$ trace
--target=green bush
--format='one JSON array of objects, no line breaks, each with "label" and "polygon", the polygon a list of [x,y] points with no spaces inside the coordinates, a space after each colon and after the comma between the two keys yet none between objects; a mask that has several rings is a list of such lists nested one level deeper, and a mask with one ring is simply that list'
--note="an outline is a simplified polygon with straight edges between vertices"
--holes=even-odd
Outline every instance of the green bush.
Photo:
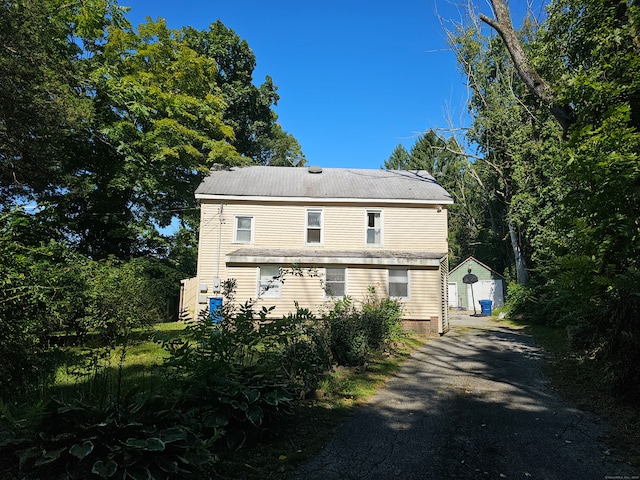
[{"label": "green bush", "polygon": [[382,350],[389,340],[400,334],[401,304],[395,300],[388,298],[379,298],[375,295],[375,291],[371,288],[360,310],[354,304],[352,298],[348,297],[335,301],[332,309],[325,317],[329,330],[331,352],[334,360],[338,365],[360,366],[365,364],[369,352]]},{"label": "green bush", "polygon": [[366,300],[362,307],[361,318],[366,334],[368,347],[374,350],[380,350],[384,348],[389,340],[398,336],[401,331],[401,304],[396,300],[389,298],[377,298],[375,291],[371,288]]},{"label": "green bush", "polygon": [[69,480],[95,478],[137,478],[165,480],[199,472],[202,467],[216,458],[211,454],[211,446],[218,438],[219,430],[213,429],[211,438],[204,438],[197,431],[201,431],[200,419],[186,416],[172,407],[165,398],[131,395],[119,403],[110,403],[105,409],[79,400],[68,402],[52,400],[43,405],[28,427],[23,422],[21,428],[5,429],[0,436],[0,454],[16,456],[18,463],[17,474],[22,478],[63,478]]},{"label": "green bush", "polygon": [[335,301],[333,308],[325,317],[329,326],[330,336],[330,347],[333,359],[338,365],[355,366],[363,365],[366,361],[367,349],[367,339],[365,327],[361,320],[361,314],[355,307],[351,298],[347,296],[342,299]]},{"label": "green bush", "polygon": [[254,311],[254,301],[238,306],[234,304],[235,283],[225,282],[224,302],[222,308],[212,315],[205,309],[194,323],[185,329],[185,338],[164,343],[170,355],[166,363],[178,389],[178,401],[181,409],[198,412],[198,416],[209,420],[212,425],[224,428],[223,437],[230,449],[240,448],[247,440],[257,438],[266,429],[274,427],[280,416],[290,412],[293,398],[315,388],[322,375],[332,365],[323,328],[311,312],[296,305],[296,312],[276,320],[268,318],[273,307]]}]

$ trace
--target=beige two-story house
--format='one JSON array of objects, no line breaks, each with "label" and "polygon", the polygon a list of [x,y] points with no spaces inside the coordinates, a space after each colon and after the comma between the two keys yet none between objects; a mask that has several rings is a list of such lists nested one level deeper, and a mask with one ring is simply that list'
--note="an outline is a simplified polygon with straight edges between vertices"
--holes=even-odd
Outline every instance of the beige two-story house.
[{"label": "beige two-story house", "polygon": [[[393,171],[310,167],[306,168],[251,166],[212,171],[197,189],[195,195],[201,206],[197,278],[183,282],[182,309],[193,313],[222,303],[221,284],[228,279],[236,279],[236,301],[258,299],[258,306],[276,306],[271,313],[275,318],[295,310],[294,301],[318,313],[335,298],[347,295],[358,301],[363,300],[372,286],[378,295],[398,298],[403,304],[405,321],[431,322],[431,329],[443,333],[448,329],[447,308],[447,206],[453,202],[451,197],[426,171]],[[285,276],[283,282],[274,279],[282,270],[297,266],[310,274]]]}]

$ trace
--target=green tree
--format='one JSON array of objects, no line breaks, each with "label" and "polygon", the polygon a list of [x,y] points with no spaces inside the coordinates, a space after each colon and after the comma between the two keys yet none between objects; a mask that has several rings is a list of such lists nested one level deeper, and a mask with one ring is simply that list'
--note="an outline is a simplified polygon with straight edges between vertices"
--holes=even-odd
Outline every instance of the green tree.
[{"label": "green tree", "polygon": [[197,228],[197,216],[193,192],[214,163],[234,165],[258,162],[278,165],[303,163],[301,149],[295,138],[281,129],[271,108],[278,96],[269,78],[260,88],[251,83],[255,59],[247,44],[219,22],[202,32],[190,28],[171,30],[161,21],[142,24],[136,32],[126,24],[110,28],[105,41],[96,54],[82,61],[82,68],[91,88],[92,121],[79,137],[65,147],[66,158],[58,184],[39,198],[41,204],[50,206],[41,218],[61,226],[78,251],[98,259],[113,255],[124,259],[141,255],[167,255],[174,240],[163,236],[158,231],[179,217],[184,227]]},{"label": "green tree", "polygon": [[384,168],[388,170],[401,170],[408,169],[410,162],[410,157],[409,153],[403,145],[399,144],[393,151],[389,158],[384,162]]},{"label": "green tree", "polygon": [[637,32],[640,10],[636,2],[593,0],[555,0],[548,7],[548,17],[534,39],[514,39],[508,10],[502,1],[493,0],[495,19],[483,18],[485,22],[497,31],[506,45],[519,77],[540,105],[555,117],[565,135],[558,148],[554,164],[563,185],[556,185],[556,204],[540,203],[549,214],[538,227],[545,235],[539,235],[534,254],[539,262],[535,284],[535,295],[548,307],[542,314],[550,321],[579,328],[579,338],[601,362],[607,378],[623,392],[637,396],[640,391],[640,360],[638,345],[640,341],[640,283],[638,274],[640,199],[640,163],[637,156],[640,151],[640,83],[635,73],[640,65],[640,42]]},{"label": "green tree", "polygon": [[103,29],[108,25],[126,24],[122,10],[112,1],[93,0],[83,1],[44,0],[40,1],[15,0],[0,3],[0,203],[7,204],[19,198],[57,188],[63,180],[66,162],[74,143],[83,137],[93,118],[92,102],[85,94],[88,88],[81,66],[84,59],[95,54],[104,38]]},{"label": "green tree", "polygon": [[[456,52],[460,64],[468,79],[471,93],[469,107],[474,120],[466,136],[471,145],[475,145],[477,159],[472,167],[479,192],[473,199],[478,203],[474,211],[480,214],[476,253],[497,268],[511,274],[521,283],[527,283],[530,268],[536,268],[540,252],[536,250],[541,236],[549,235],[538,227],[548,222],[554,205],[562,195],[561,181],[563,177],[558,159],[561,141],[560,130],[550,117],[548,109],[541,101],[530,93],[510,61],[509,53],[501,39],[487,35],[482,30],[480,23],[474,23],[450,35],[450,41]],[[524,39],[534,39],[536,32],[536,25],[527,18],[517,37]]]},{"label": "green tree", "polygon": [[232,145],[243,155],[258,163],[270,165],[296,165],[302,157],[300,146],[293,136],[283,131],[272,108],[279,99],[277,88],[269,75],[260,86],[253,85],[253,74],[256,64],[256,59],[247,42],[219,20],[210,25],[209,29],[201,31],[188,27],[183,29],[185,43],[200,55],[212,59],[216,64],[216,83],[220,86],[222,97],[226,105],[223,116],[224,123],[232,127],[234,134]]}]

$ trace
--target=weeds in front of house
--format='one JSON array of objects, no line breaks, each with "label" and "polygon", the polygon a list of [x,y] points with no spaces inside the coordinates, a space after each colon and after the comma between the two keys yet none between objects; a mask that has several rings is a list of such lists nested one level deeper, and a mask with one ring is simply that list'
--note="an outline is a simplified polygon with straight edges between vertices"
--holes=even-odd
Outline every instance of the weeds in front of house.
[{"label": "weeds in front of house", "polygon": [[[416,348],[416,341],[399,333],[400,305],[389,299],[378,299],[372,290],[363,305],[356,307],[351,299],[339,300],[328,315],[318,317],[296,304],[296,311],[280,319],[270,319],[271,308],[255,309],[255,302],[237,306],[233,300],[234,282],[227,282],[223,308],[211,315],[206,311],[182,330],[156,333],[158,342],[142,342],[149,333],[131,331],[118,342],[83,350],[76,348],[67,350],[68,365],[58,374],[58,383],[41,389],[36,400],[0,404],[0,472],[6,478],[126,478],[165,479],[179,477],[204,478],[227,470],[251,447],[254,454],[262,451],[271,473],[302,459],[353,405],[373,394],[408,351]],[[257,463],[236,478],[251,478],[248,472],[268,467]],[[284,451],[273,465],[273,449]],[[261,472],[252,478],[265,478]],[[297,445],[293,451],[286,446]]]}]

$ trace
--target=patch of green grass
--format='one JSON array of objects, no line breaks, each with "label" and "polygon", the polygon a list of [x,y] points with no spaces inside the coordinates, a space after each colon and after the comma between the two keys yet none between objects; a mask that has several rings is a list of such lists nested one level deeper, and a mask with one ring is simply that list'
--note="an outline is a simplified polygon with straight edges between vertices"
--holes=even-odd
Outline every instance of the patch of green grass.
[{"label": "patch of green grass", "polygon": [[63,395],[73,395],[79,392],[85,394],[88,389],[97,389],[115,390],[118,382],[122,391],[138,388],[144,391],[158,387],[164,380],[159,373],[159,367],[168,355],[159,342],[179,337],[185,327],[184,322],[168,322],[154,325],[152,329],[138,329],[131,333],[129,344],[125,347],[119,346],[110,351],[99,347],[67,347],[63,352],[64,363],[56,373],[54,392]]},{"label": "patch of green grass", "polygon": [[546,352],[545,371],[550,378],[552,387],[564,397],[582,409],[593,413],[607,421],[611,428],[606,443],[612,447],[618,459],[628,463],[637,468],[640,467],[640,411],[635,407],[625,404],[611,392],[603,379],[604,369],[590,352],[574,350],[570,346],[566,329],[504,319],[499,321],[515,328],[523,328]]},{"label": "patch of green grass", "polygon": [[427,341],[427,337],[416,334],[410,334],[395,342],[390,351],[378,354],[369,359],[368,364],[361,368],[339,367],[326,375],[314,397],[301,401],[294,411],[281,425],[279,430],[271,432],[271,436],[259,444],[247,447],[235,453],[220,454],[220,461],[213,468],[212,475],[227,479],[260,480],[267,478],[277,480],[284,479],[300,465],[314,457],[330,438],[336,428],[360,405],[367,402],[384,385],[386,380],[398,370],[407,358]]}]

